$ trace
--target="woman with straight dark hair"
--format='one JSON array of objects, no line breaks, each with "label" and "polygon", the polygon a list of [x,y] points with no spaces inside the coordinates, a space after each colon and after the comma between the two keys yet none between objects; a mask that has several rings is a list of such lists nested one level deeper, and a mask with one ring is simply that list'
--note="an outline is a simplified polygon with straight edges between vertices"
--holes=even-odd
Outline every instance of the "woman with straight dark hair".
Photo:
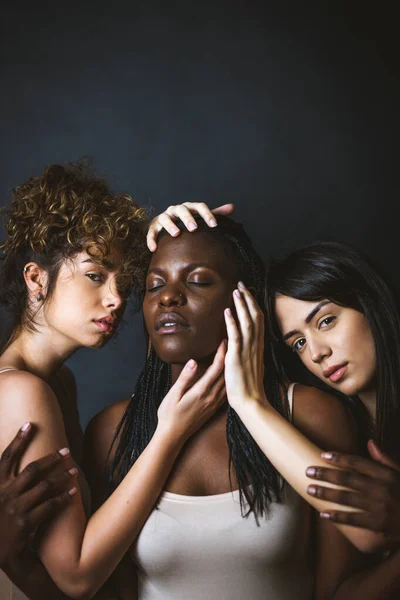
[{"label": "woman with straight dark hair", "polygon": [[[368,441],[368,449],[372,459],[334,455],[325,459],[332,464],[342,467],[346,471],[337,471],[321,468],[309,472],[309,476],[333,483],[344,484],[354,492],[340,492],[320,486],[311,485],[309,493],[328,500],[362,509],[363,512],[328,511],[324,516],[335,521],[385,532],[387,543],[400,543],[400,441],[400,314],[395,296],[370,260],[349,245],[335,242],[319,242],[294,252],[282,261],[272,264],[269,273],[269,318],[271,325],[271,344],[276,362],[283,366],[285,378],[310,381],[306,374],[312,373],[315,382],[320,383],[351,399],[358,418],[362,436]],[[290,350],[297,354],[306,370],[299,371],[299,361]],[[351,321],[344,321],[348,316],[352,317]]]}]

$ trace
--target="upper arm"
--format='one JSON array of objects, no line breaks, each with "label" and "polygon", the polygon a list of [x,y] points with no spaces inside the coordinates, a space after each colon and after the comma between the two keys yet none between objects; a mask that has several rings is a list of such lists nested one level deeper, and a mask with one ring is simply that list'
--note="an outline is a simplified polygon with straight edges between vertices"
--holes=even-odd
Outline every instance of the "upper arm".
[{"label": "upper arm", "polygon": [[[21,461],[21,469],[29,463],[47,454],[68,446],[62,415],[56,398],[50,387],[43,381],[29,373],[14,372],[3,376],[0,391],[0,452],[6,447],[15,434],[22,422],[29,420],[35,426],[35,434]],[[57,513],[41,532],[40,539],[37,546],[40,558],[53,579],[59,571],[67,573],[71,560],[71,556],[79,556],[79,550],[86,524],[86,519],[80,494],[78,492],[61,512]],[[71,468],[71,463],[63,461],[63,468]],[[79,485],[76,479],[76,485],[79,490]]]},{"label": "upper arm", "polygon": [[[314,388],[299,385],[295,387],[293,416],[296,427],[318,446],[324,449],[349,453],[357,453],[357,427],[349,410],[338,398]],[[315,600],[326,600],[334,597],[334,593],[338,586],[353,573],[365,568],[371,564],[372,558],[360,552],[341,532],[334,524],[320,518],[316,511],[314,515],[316,526],[316,561]],[[359,535],[363,535],[362,529]]]}]

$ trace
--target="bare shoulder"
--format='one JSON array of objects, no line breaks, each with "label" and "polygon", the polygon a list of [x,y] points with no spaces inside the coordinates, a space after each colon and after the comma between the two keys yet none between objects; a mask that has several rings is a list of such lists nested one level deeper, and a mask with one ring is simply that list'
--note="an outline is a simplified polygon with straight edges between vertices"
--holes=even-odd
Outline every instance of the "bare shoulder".
[{"label": "bare shoulder", "polygon": [[127,399],[116,403],[104,409],[92,418],[88,424],[84,434],[83,455],[83,465],[84,471],[92,491],[94,505],[99,506],[104,500],[106,496],[106,467],[109,456],[112,456],[111,449],[117,427],[131,399]]},{"label": "bare shoulder", "polygon": [[131,399],[124,399],[107,407],[93,417],[89,422],[85,431],[85,445],[89,440],[100,447],[105,447],[109,448],[113,439],[118,425]]},{"label": "bare shoulder", "polygon": [[316,444],[324,449],[330,449],[345,452],[352,452],[357,450],[356,444],[357,436],[357,425],[349,408],[337,397],[314,387],[297,384],[294,388],[293,407],[293,424]]},{"label": "bare shoulder", "polygon": [[35,375],[25,371],[11,371],[2,374],[0,384],[0,449],[4,448],[11,440],[22,424],[27,421],[31,422],[35,428],[35,437],[24,455],[24,459],[31,460],[46,453],[54,451],[66,444],[66,439],[63,418],[56,396],[50,386],[43,380]]}]

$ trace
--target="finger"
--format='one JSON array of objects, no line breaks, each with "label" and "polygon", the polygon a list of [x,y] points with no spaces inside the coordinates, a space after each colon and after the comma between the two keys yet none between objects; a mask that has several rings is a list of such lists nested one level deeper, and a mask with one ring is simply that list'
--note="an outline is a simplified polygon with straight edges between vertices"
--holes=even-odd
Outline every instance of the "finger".
[{"label": "finger", "polygon": [[238,352],[240,348],[241,340],[241,336],[236,322],[233,316],[230,307],[224,310],[224,315],[227,332],[228,338],[228,353],[233,352]]},{"label": "finger", "polygon": [[147,235],[147,243],[149,250],[154,251],[157,247],[157,237],[160,231],[164,228],[171,236],[175,237],[179,235],[180,231],[169,214],[166,211],[154,218],[150,224],[149,229]]},{"label": "finger", "polygon": [[18,503],[21,510],[21,512],[26,512],[51,498],[61,494],[71,488],[76,486],[76,481],[74,481],[79,473],[77,467],[73,467],[67,471],[65,471],[55,477],[47,477],[39,481],[36,485],[20,496]]},{"label": "finger", "polygon": [[369,440],[367,445],[371,457],[374,461],[378,462],[383,465],[394,469],[400,472],[400,464],[395,461],[386,453],[382,451],[375,441]]},{"label": "finger", "polygon": [[247,305],[242,294],[239,289],[235,289],[233,293],[234,302],[240,329],[242,336],[242,340],[248,343],[253,343],[253,333],[254,329],[252,320],[248,310]]},{"label": "finger", "polygon": [[335,511],[324,511],[320,513],[320,518],[327,519],[333,522],[346,525],[350,525],[356,527],[363,528],[375,531],[380,531],[380,527],[379,524],[375,523],[373,517],[371,513],[365,512],[357,512]]},{"label": "finger", "polygon": [[200,379],[194,384],[190,391],[190,394],[199,395],[203,395],[209,391],[215,383],[219,376],[223,375],[224,366],[224,362],[226,351],[226,343],[224,339],[220,344],[218,348],[212,364],[210,366]]},{"label": "finger", "polygon": [[310,496],[338,504],[366,510],[367,509],[371,510],[373,503],[368,495],[357,492],[352,492],[344,490],[339,490],[320,486],[312,485],[307,487],[307,492]]},{"label": "finger", "polygon": [[220,205],[222,206],[214,208],[211,212],[217,215],[228,215],[234,212],[234,204],[230,203],[226,203],[228,204]]},{"label": "finger", "polygon": [[25,451],[28,444],[31,438],[32,430],[31,422],[26,422],[18,432],[12,441],[3,452],[0,461],[0,470],[1,478],[4,480],[9,478],[11,474],[17,472],[20,460]]},{"label": "finger", "polygon": [[50,470],[56,468],[62,461],[70,456],[69,448],[63,448],[57,452],[47,455],[44,457],[28,464],[13,482],[14,492],[19,493],[31,487],[40,479],[43,479]]},{"label": "finger", "polygon": [[372,478],[378,479],[382,481],[387,481],[390,472],[392,471],[387,468],[368,459],[355,455],[350,455],[333,452],[325,452],[321,454],[323,460],[341,468],[345,470],[352,470]]},{"label": "finger", "polygon": [[193,382],[196,374],[198,365],[195,361],[191,359],[187,362],[173,386],[171,388],[170,393],[173,389],[178,395],[178,396],[182,396],[185,392],[190,386]]},{"label": "finger", "polygon": [[[185,202],[182,206],[185,208],[190,216],[190,219],[193,220],[193,213],[197,213],[205,222],[209,227],[217,227],[217,222],[215,218],[213,213],[205,203],[193,203]],[[183,208],[178,206],[177,208]]]},{"label": "finger", "polygon": [[74,487],[54,497],[47,500],[36,507],[29,513],[29,520],[31,529],[36,530],[41,524],[60,510],[68,505],[77,492],[77,487]]},{"label": "finger", "polygon": [[368,491],[374,482],[370,478],[356,472],[350,471],[332,469],[316,466],[312,466],[306,469],[306,475],[310,478],[350,488],[359,491]]},{"label": "finger", "polygon": [[261,378],[263,376],[264,368],[264,344],[265,330],[264,315],[255,298],[246,287],[243,282],[239,281],[238,283],[238,287],[246,304],[253,325],[253,329],[255,333],[258,344],[258,357]]}]

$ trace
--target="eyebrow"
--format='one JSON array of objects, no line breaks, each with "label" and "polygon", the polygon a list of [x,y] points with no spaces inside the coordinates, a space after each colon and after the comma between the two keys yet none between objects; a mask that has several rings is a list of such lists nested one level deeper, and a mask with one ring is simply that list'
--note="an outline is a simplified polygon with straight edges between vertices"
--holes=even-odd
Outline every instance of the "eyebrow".
[{"label": "eyebrow", "polygon": [[86,263],[95,264],[100,264],[100,265],[105,267],[107,270],[112,271],[114,268],[114,266],[112,262],[106,259],[103,259],[99,261],[96,261],[90,258],[89,258],[82,261],[82,264]]},{"label": "eyebrow", "polygon": [[[194,262],[196,263],[191,263],[187,265],[185,265],[184,270],[188,270],[187,271],[202,267],[207,268],[213,271],[216,271],[216,269],[209,265],[205,263],[199,262]],[[150,269],[149,269],[147,273],[147,275],[154,273],[162,275],[164,271],[162,268],[154,267]]]},{"label": "eyebrow", "polygon": [[[305,324],[308,324],[319,311],[320,309],[331,302],[330,300],[325,300],[323,301],[322,301],[317,305],[313,308],[304,320]],[[299,333],[299,330],[291,330],[283,336],[283,341],[285,341],[291,337],[295,334]]]}]

